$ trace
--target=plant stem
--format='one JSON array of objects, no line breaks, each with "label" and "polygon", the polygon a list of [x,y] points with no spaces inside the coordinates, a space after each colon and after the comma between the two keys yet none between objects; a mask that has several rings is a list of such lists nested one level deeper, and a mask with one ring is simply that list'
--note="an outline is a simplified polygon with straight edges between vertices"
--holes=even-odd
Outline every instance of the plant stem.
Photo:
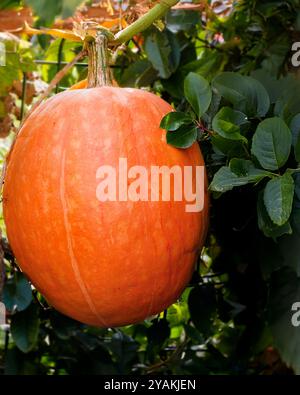
[{"label": "plant stem", "polygon": [[292,169],[288,168],[290,169],[286,169],[291,173],[296,173],[300,172],[300,168]]},{"label": "plant stem", "polygon": [[145,30],[153,24],[153,22],[161,17],[173,6],[177,4],[180,0],[163,0],[158,4],[156,5],[145,14],[132,24],[119,32],[115,36],[115,43],[123,43],[128,41],[135,35]]},{"label": "plant stem", "polygon": [[111,86],[112,84],[110,72],[109,68],[108,49],[108,38],[106,34],[102,31],[98,31],[95,38],[91,38],[90,40],[86,42],[86,46],[88,54],[88,88],[100,87],[105,86]]}]

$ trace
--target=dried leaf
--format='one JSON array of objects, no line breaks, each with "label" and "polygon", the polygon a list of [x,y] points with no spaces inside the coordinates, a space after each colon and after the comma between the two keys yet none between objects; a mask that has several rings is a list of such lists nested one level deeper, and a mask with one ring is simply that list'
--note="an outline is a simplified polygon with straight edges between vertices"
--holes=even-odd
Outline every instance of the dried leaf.
[{"label": "dried leaf", "polygon": [[68,39],[72,41],[81,41],[81,38],[73,32],[72,31],[55,29],[50,29],[46,28],[36,29],[31,27],[26,23],[25,23],[23,32],[29,35],[42,34],[50,35],[54,37],[63,38]]}]

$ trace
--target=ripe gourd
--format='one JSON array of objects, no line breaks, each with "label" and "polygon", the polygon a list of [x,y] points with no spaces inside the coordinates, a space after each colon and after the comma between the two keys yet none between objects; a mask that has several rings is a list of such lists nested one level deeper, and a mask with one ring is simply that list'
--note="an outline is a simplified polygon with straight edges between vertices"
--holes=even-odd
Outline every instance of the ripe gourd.
[{"label": "ripe gourd", "polygon": [[85,323],[102,327],[120,326],[137,322],[162,311],[178,298],[192,275],[196,259],[203,244],[208,224],[208,200],[206,191],[204,209],[200,212],[188,213],[185,209],[186,201],[99,201],[96,194],[97,184],[97,169],[103,164],[118,167],[119,158],[127,158],[128,166],[139,165],[149,168],[153,164],[160,166],[204,166],[204,161],[197,143],[185,150],[174,148],[166,143],[166,132],[159,127],[162,116],[173,110],[171,106],[156,95],[142,90],[107,86],[97,86],[84,89],[70,90],[54,95],[32,112],[23,124],[10,155],[6,173],[3,195],[4,215],[9,242],[22,270],[32,283],[58,311]]}]

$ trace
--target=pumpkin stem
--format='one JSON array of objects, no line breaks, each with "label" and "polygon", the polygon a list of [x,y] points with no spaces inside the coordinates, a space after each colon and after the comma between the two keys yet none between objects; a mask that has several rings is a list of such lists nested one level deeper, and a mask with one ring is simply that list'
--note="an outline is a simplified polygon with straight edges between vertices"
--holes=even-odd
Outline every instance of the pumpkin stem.
[{"label": "pumpkin stem", "polygon": [[99,30],[94,37],[89,36],[85,41],[88,54],[88,88],[100,87],[105,86],[111,86],[112,84],[111,76],[109,67],[108,44],[108,38],[106,32],[103,30]]}]

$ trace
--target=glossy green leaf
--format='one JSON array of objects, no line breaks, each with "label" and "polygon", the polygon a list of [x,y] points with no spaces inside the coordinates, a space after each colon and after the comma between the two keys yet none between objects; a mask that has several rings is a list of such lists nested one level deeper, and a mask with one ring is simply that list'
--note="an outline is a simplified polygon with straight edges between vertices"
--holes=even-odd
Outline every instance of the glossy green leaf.
[{"label": "glossy green leaf", "polygon": [[112,337],[110,342],[109,347],[115,357],[117,358],[119,371],[123,375],[126,371],[126,366],[135,358],[138,348],[138,343],[131,337],[125,334],[118,330]]},{"label": "glossy green leaf", "polygon": [[10,279],[6,282],[4,287],[3,294],[3,301],[5,305],[7,310],[12,311],[20,311],[24,310],[28,307],[32,300],[32,294],[31,287],[28,281],[23,274],[18,272]]},{"label": "glossy green leaf", "polygon": [[185,32],[195,28],[196,25],[201,23],[200,13],[196,11],[176,9],[171,9],[166,15],[166,19],[167,29],[174,33],[178,33],[180,30]]},{"label": "glossy green leaf", "polygon": [[[291,222],[293,226],[293,231],[291,235],[280,238],[278,245],[281,253],[283,265],[291,268],[297,275],[300,279],[300,232],[296,228],[295,223],[295,219],[293,218],[294,212],[294,208],[291,217]],[[298,221],[299,221],[300,214],[299,209],[297,209]],[[299,230],[299,224],[298,227]]]},{"label": "glossy green leaf", "polygon": [[297,141],[300,134],[300,114],[296,114],[291,120],[290,124],[290,128],[292,135],[292,142],[293,146],[295,146]]},{"label": "glossy green leaf", "polygon": [[269,172],[256,168],[251,161],[240,159],[232,159],[229,167],[224,166],[220,168],[214,177],[210,185],[210,189],[217,192],[225,192],[239,186],[245,185],[249,183],[256,183],[260,181],[264,178],[270,176]]},{"label": "glossy green leaf", "polygon": [[170,335],[170,329],[168,321],[165,319],[155,319],[157,320],[153,320],[152,324],[147,330],[147,335],[149,346],[152,348],[156,346],[162,346],[165,341],[167,340]]},{"label": "glossy green leaf", "polygon": [[16,314],[12,317],[11,324],[11,331],[12,337],[16,345],[22,352],[26,353],[32,350],[36,344],[38,337],[40,322],[38,315],[38,311],[36,305],[33,304],[25,310]]},{"label": "glossy green leaf", "polygon": [[292,144],[294,148],[294,152],[297,162],[300,162],[300,114],[296,114],[292,119],[290,123],[290,128],[292,135]]},{"label": "glossy green leaf", "polygon": [[61,14],[62,10],[63,2],[63,0],[50,1],[48,0],[25,0],[27,5],[29,5],[42,20],[46,21],[50,24],[54,20],[56,16]]},{"label": "glossy green leaf", "polygon": [[274,223],[271,219],[266,209],[264,202],[263,195],[263,190],[258,196],[257,205],[258,227],[263,232],[266,237],[271,237],[275,239],[285,234],[292,234],[292,230],[291,226],[289,222],[284,223],[284,224],[279,226]]},{"label": "glossy green leaf", "polygon": [[240,126],[248,121],[246,115],[238,111],[236,111],[228,107],[222,107],[218,113],[217,113],[213,119],[212,124],[213,131],[214,131],[223,137],[227,139],[234,140],[241,140],[247,143],[247,139],[241,135],[240,130]]},{"label": "glossy green leaf", "polygon": [[157,77],[157,71],[153,67],[150,61],[146,59],[142,59],[134,62],[127,67],[121,75],[120,82],[121,86],[132,87],[146,87],[150,85]]},{"label": "glossy green leaf", "polygon": [[241,157],[242,158],[247,156],[247,152],[245,149],[245,143],[241,140],[233,140],[227,139],[223,137],[218,134],[214,134],[211,136],[211,140],[213,147],[214,151],[218,154],[225,156],[229,159],[237,157]]},{"label": "glossy green leaf", "polygon": [[161,32],[156,29],[152,29],[147,35],[145,39],[145,51],[148,57],[154,68],[158,71],[160,78],[169,78],[173,72],[177,69],[180,61],[180,50],[179,45],[175,36],[171,32],[165,31]]},{"label": "glossy green leaf", "polygon": [[274,178],[268,182],[265,188],[264,193],[264,203],[267,211],[271,219],[275,224],[280,226],[287,222],[290,216],[292,210],[292,206],[294,194],[294,182],[293,178],[289,172],[287,172],[282,176]]},{"label": "glossy green leaf", "polygon": [[0,6],[0,10],[4,9],[8,9],[16,7],[20,5],[21,1],[22,0],[2,0]]},{"label": "glossy green leaf", "polygon": [[178,112],[170,112],[164,116],[160,124],[160,128],[170,131],[174,131],[176,130],[183,125],[189,124],[193,122],[192,118],[187,114],[186,113]]},{"label": "glossy green leaf", "polygon": [[212,92],[209,84],[206,79],[196,73],[190,72],[184,81],[184,93],[186,98],[191,105],[198,117],[199,118],[207,111],[211,102],[212,98]]},{"label": "glossy green leaf", "polygon": [[82,0],[62,0],[62,10],[61,15],[64,19],[69,17],[73,15],[77,7],[82,4]]},{"label": "glossy green leaf", "polygon": [[54,310],[55,311],[51,311],[50,319],[51,325],[56,334],[60,339],[65,340],[66,340],[70,338],[75,335],[74,334],[81,329],[81,324],[78,322],[68,317],[61,314]]},{"label": "glossy green leaf", "polygon": [[177,148],[188,148],[193,145],[193,144],[197,139],[197,128],[193,126],[189,125],[183,125],[176,130],[174,131],[168,131],[166,136],[167,140],[167,143]]},{"label": "glossy green leaf", "polygon": [[224,72],[215,77],[212,83],[214,87],[223,98],[233,104],[234,108],[250,116],[259,116],[257,117],[265,116],[269,109],[270,105],[270,100],[267,92],[261,83],[253,78],[245,76],[232,72]]},{"label": "glossy green leaf", "polygon": [[[274,272],[271,278],[269,301],[268,309],[269,315],[269,320],[274,340],[274,345],[278,350],[282,359],[288,366],[292,366],[296,374],[300,374],[300,347],[299,324],[300,324],[299,307],[294,304],[300,302],[300,279],[292,269],[286,267]],[[298,310],[298,320],[296,316]]]},{"label": "glossy green leaf", "polygon": [[258,126],[253,137],[252,147],[251,152],[257,159],[262,167],[269,170],[276,170],[284,165],[289,157],[292,139],[291,131],[283,120],[277,117],[274,117],[263,120]]},{"label": "glossy green leaf", "polygon": [[41,0],[25,0],[25,1],[43,21],[45,21],[50,24],[54,20],[56,16],[62,16],[62,18],[67,18],[73,15],[77,7],[82,4],[82,0],[57,0],[53,1]]},{"label": "glossy green leaf", "polygon": [[212,286],[204,285],[194,287],[189,295],[188,303],[191,319],[195,326],[201,334],[208,335],[212,332],[212,323],[216,313],[217,304],[216,303],[216,295]]}]

